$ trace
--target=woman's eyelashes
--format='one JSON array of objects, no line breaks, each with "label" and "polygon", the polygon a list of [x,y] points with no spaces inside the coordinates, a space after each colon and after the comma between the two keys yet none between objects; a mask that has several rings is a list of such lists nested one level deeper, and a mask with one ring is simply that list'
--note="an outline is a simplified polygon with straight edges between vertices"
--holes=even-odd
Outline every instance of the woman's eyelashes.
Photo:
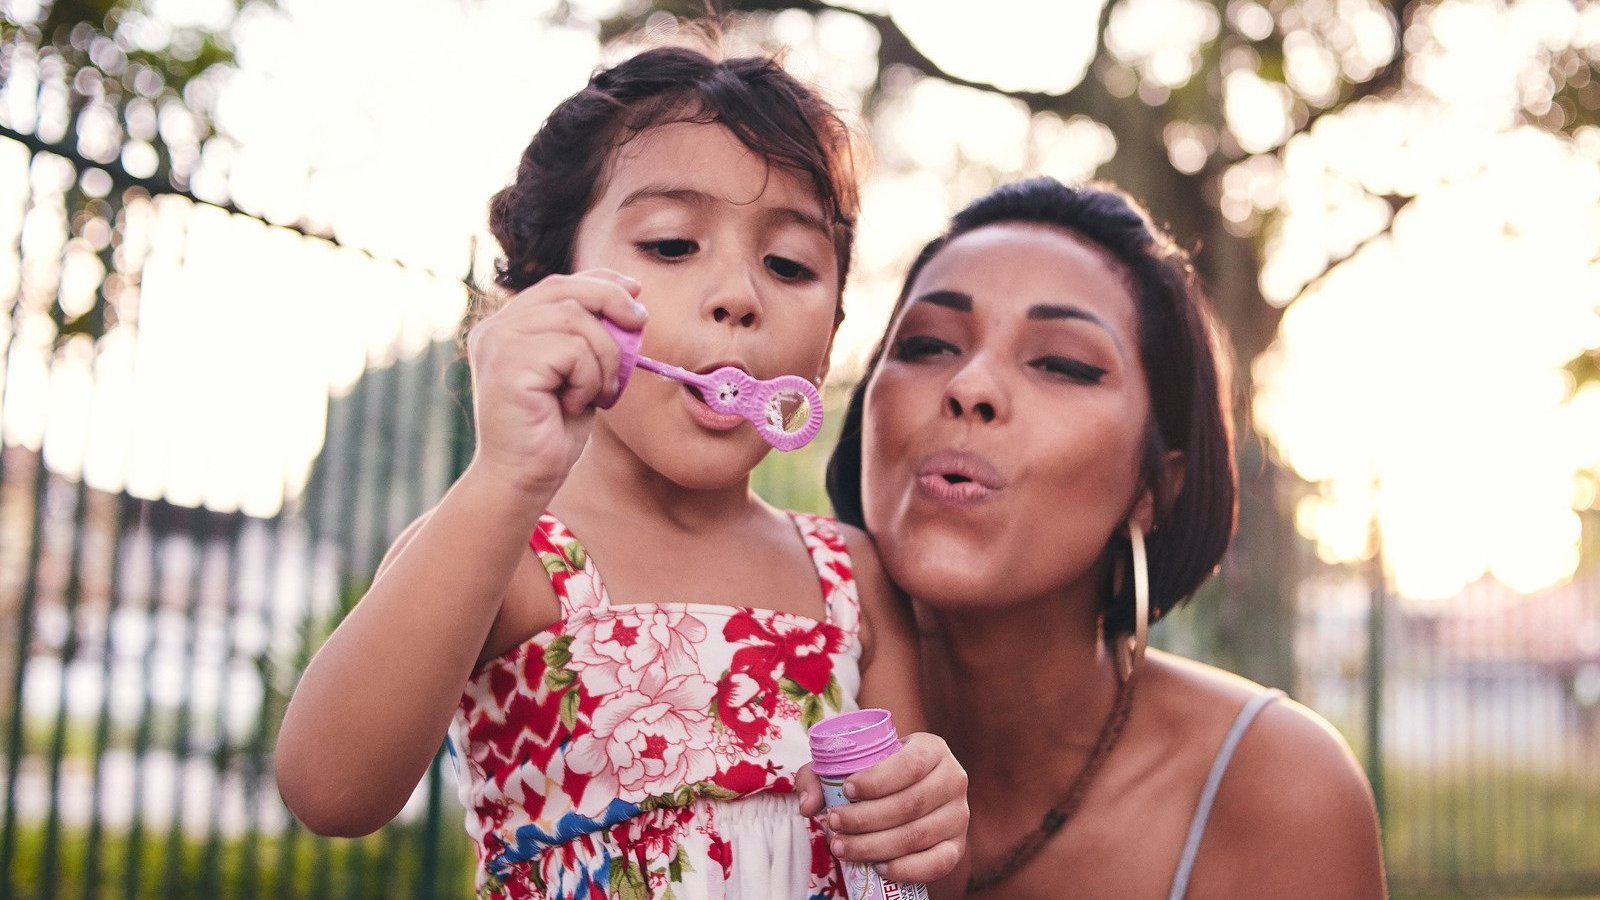
[{"label": "woman's eyelashes", "polygon": [[957,346],[947,341],[927,335],[910,335],[896,339],[892,345],[892,357],[899,361],[912,362],[943,354],[956,354],[960,352]]},{"label": "woman's eyelashes", "polygon": [[1049,355],[1032,359],[1028,365],[1052,377],[1061,378],[1083,384],[1097,384],[1108,374],[1106,369],[1069,357]]},{"label": "woman's eyelashes", "polygon": [[[1046,355],[1026,360],[1026,365],[1051,378],[1089,385],[1100,383],[1107,374],[1107,369],[1068,356]],[[941,356],[959,356],[962,352],[960,347],[953,343],[933,336],[913,334],[898,338],[892,343],[890,352],[893,359],[904,362],[917,362]]]}]

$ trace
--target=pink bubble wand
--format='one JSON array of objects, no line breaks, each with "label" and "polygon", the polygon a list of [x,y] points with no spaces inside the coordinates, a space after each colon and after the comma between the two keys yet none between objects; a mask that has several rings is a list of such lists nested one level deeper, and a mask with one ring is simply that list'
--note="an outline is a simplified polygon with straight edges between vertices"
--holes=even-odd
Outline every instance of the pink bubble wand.
[{"label": "pink bubble wand", "polygon": [[735,366],[725,366],[706,374],[697,373],[650,358],[640,353],[644,332],[625,330],[604,317],[600,320],[617,342],[621,351],[617,392],[596,405],[607,409],[619,399],[635,366],[698,389],[702,399],[711,409],[740,416],[750,422],[769,445],[780,451],[792,451],[809,443],[819,431],[823,418],[821,397],[815,385],[801,376],[789,374],[770,379],[758,379]]}]

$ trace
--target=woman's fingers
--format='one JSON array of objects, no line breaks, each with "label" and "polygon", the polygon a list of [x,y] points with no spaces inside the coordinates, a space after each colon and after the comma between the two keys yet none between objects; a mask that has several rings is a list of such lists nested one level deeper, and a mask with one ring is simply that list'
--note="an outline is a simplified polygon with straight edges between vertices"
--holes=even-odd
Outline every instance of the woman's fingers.
[{"label": "woman's fingers", "polygon": [[886,875],[899,881],[934,881],[950,872],[965,851],[969,812],[966,796],[967,777],[943,740],[936,736],[918,733],[909,737],[901,751],[872,767],[847,779],[845,790],[853,802],[827,810],[824,820],[830,832],[830,846],[836,857],[864,863],[884,864]]},{"label": "woman's fingers", "polygon": [[874,867],[885,879],[903,884],[912,883],[927,884],[941,880],[957,867],[965,854],[965,841],[942,841],[926,850],[911,854]]},{"label": "woman's fingers", "polygon": [[916,733],[908,737],[900,751],[871,767],[848,777],[844,790],[852,803],[829,812],[842,820],[842,831],[860,833],[889,827],[909,821],[949,802],[958,800],[965,804],[968,777],[941,737],[924,733]]},{"label": "woman's fingers", "polygon": [[925,882],[942,878],[958,862],[965,848],[968,817],[965,802],[948,804],[910,822],[890,829],[863,834],[848,834],[832,829],[830,847],[836,858],[867,864],[884,864],[883,874],[895,880]]}]

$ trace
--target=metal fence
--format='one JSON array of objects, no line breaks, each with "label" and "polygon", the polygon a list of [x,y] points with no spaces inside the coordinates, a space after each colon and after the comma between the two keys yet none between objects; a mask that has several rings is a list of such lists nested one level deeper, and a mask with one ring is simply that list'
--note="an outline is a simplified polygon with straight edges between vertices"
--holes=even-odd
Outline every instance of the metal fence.
[{"label": "metal fence", "polygon": [[[61,149],[0,140],[0,232],[10,246],[0,294],[7,299],[0,469],[0,710],[4,727],[0,898],[441,897],[470,894],[470,853],[445,772],[436,764],[395,823],[363,841],[322,840],[297,825],[278,797],[269,766],[277,724],[304,662],[366,586],[385,546],[454,478],[466,440],[463,373],[435,320],[458,316],[465,285],[196,202],[178,192],[157,196]],[[264,315],[282,315],[287,292],[298,292],[306,317],[280,346],[244,313],[245,326],[175,335],[172,317],[221,315],[195,303],[196,295],[266,304]],[[281,282],[286,272],[257,271],[229,286],[183,279],[185,271],[233,265],[217,256],[231,240],[268,268],[304,270],[298,284]],[[368,292],[413,309],[342,349],[315,335],[320,322],[381,321]],[[238,407],[258,421],[228,442],[194,446],[208,427],[237,426]],[[228,493],[238,457],[261,464],[265,485]],[[248,380],[251,352],[273,354],[286,364],[263,386]],[[179,447],[161,440],[175,414],[198,425]],[[78,334],[86,290],[102,312],[94,334]],[[296,383],[296,367],[318,373]]]},{"label": "metal fence", "polygon": [[[0,265],[0,298],[7,299],[0,469],[0,718],[4,728],[0,898],[468,897],[471,859],[447,769],[436,764],[395,823],[363,841],[322,840],[301,829],[279,801],[269,767],[276,726],[303,663],[365,587],[391,537],[446,488],[468,451],[464,374],[438,324],[438,309],[459,309],[463,285],[213,208],[176,192],[158,196],[60,148],[0,140]],[[1600,895],[1600,592],[1591,580],[1527,599],[1482,589],[1448,604],[1382,606],[1380,653],[1370,655],[1369,593],[1360,578],[1329,570],[1305,581],[1296,696],[1329,716],[1362,752],[1377,737],[1389,868],[1397,895],[1486,896]],[[189,284],[202,298],[186,306],[166,297],[230,239],[274,260],[250,280],[310,273],[251,302],[280,303],[286,290],[315,298],[295,327],[310,332],[329,318],[363,322],[383,312],[319,273],[342,272],[400,305],[408,290],[424,313],[362,339],[339,372],[289,387],[213,389],[233,371],[218,361],[268,339],[266,320],[207,340],[228,342],[219,358],[155,386],[211,398],[179,410],[187,437],[173,441],[174,419],[134,391],[100,390],[140,364],[186,351],[170,338],[171,317],[209,317],[224,295]],[[818,509],[824,442],[761,469],[759,489],[777,502]],[[224,490],[236,456],[275,473],[276,492]],[[261,352],[303,370],[339,349],[282,342]],[[213,419],[244,429],[245,444],[203,444]],[[238,408],[281,424],[278,432],[230,418]],[[104,319],[77,335],[72,315],[88,308]],[[290,405],[267,412],[287,392],[311,412]],[[1186,628],[1184,612],[1161,631]]]},{"label": "metal fence", "polygon": [[1471,586],[1457,597],[1426,603],[1384,600],[1377,655],[1371,652],[1371,600],[1365,583],[1332,571],[1306,581],[1301,600],[1299,699],[1328,716],[1376,766],[1381,793],[1387,860],[1396,890],[1424,896],[1600,896],[1600,581],[1593,575],[1532,595],[1520,595],[1488,582]]}]

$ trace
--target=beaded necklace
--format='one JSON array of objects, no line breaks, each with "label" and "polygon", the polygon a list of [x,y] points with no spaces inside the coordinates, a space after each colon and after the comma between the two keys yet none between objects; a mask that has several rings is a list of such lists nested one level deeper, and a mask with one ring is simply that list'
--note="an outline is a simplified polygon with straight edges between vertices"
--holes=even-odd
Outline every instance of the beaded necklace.
[{"label": "beaded necklace", "polygon": [[1091,755],[1059,801],[1048,810],[1037,827],[1020,838],[998,863],[970,877],[967,886],[968,893],[985,889],[1011,876],[1037,855],[1049,839],[1063,827],[1079,809],[1090,786],[1122,734],[1131,710],[1135,677],[1121,681],[1112,708],[1100,732]]}]

